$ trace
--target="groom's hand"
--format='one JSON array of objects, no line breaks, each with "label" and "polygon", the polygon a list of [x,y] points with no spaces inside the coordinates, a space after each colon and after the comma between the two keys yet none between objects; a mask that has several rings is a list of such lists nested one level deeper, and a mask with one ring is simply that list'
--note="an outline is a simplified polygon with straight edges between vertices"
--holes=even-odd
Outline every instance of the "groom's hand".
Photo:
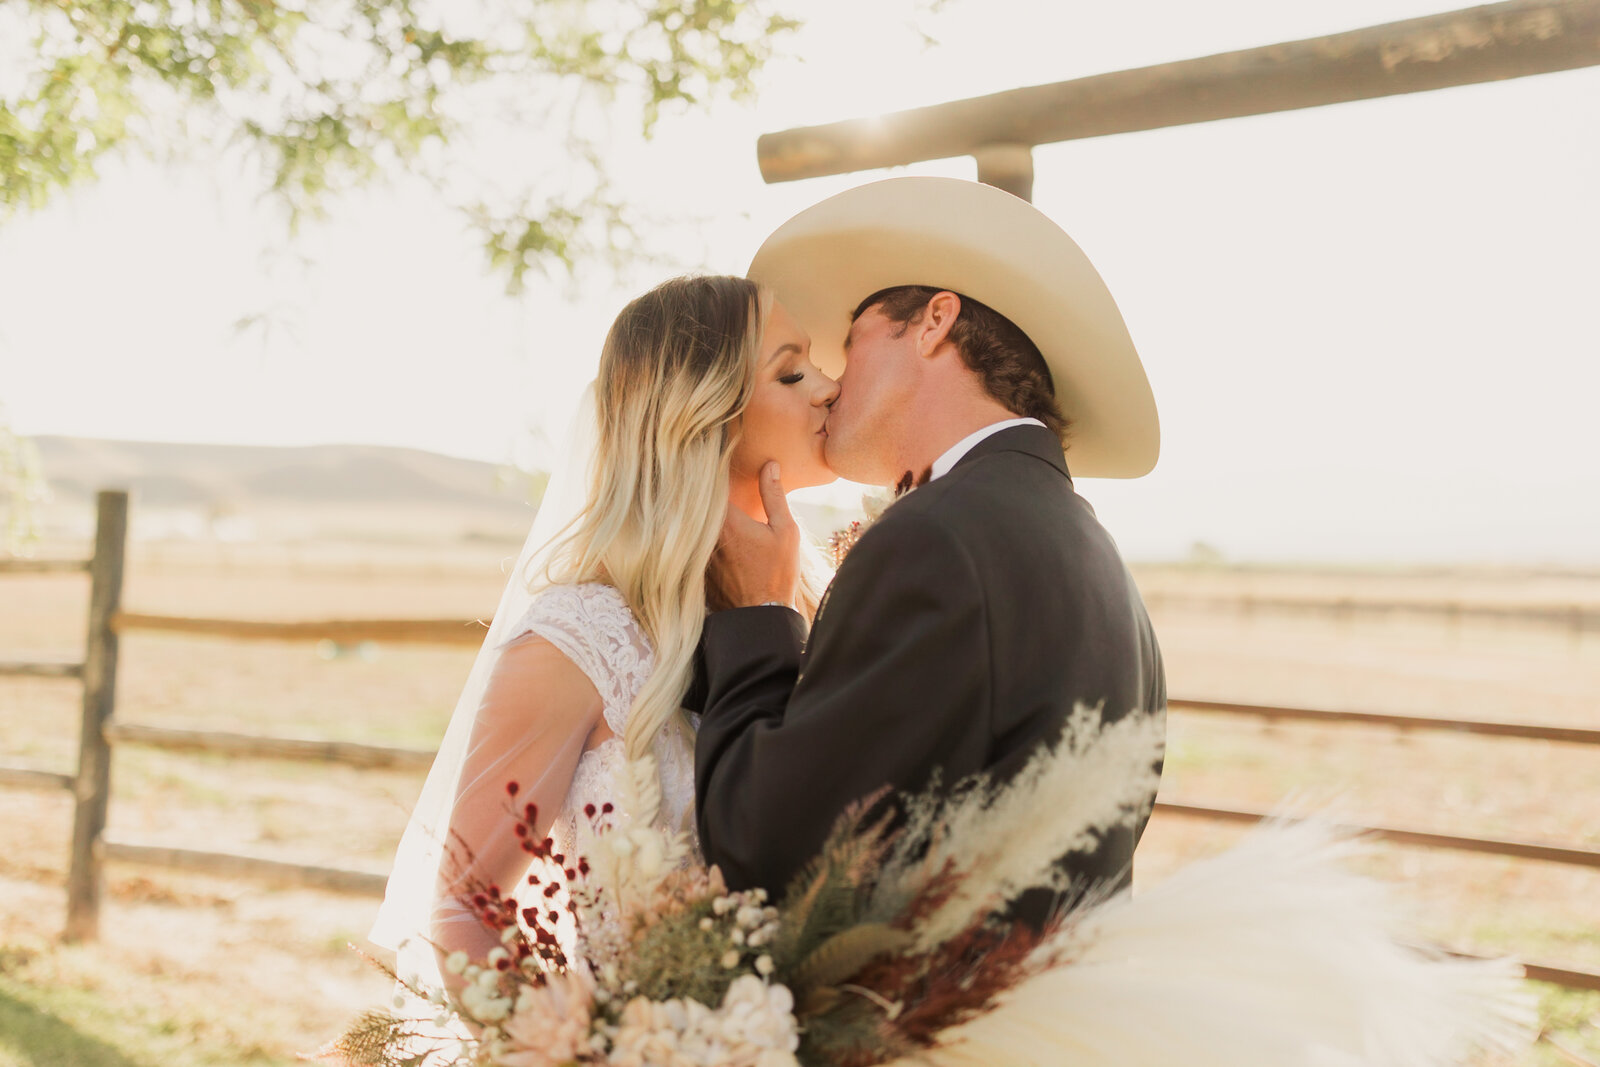
[{"label": "groom's hand", "polygon": [[800,531],[789,509],[781,483],[779,465],[771,460],[762,468],[757,482],[768,522],[758,522],[730,502],[718,546],[719,580],[723,593],[735,608],[777,603],[793,608],[797,600],[800,571]]}]

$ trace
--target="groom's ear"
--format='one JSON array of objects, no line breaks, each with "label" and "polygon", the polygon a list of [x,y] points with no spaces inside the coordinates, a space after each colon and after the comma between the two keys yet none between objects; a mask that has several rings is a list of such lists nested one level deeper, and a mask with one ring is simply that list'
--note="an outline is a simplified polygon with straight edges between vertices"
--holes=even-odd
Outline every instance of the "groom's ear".
[{"label": "groom's ear", "polygon": [[960,296],[950,291],[941,291],[931,297],[921,317],[913,326],[917,334],[918,354],[926,357],[934,355],[948,340],[961,308]]}]

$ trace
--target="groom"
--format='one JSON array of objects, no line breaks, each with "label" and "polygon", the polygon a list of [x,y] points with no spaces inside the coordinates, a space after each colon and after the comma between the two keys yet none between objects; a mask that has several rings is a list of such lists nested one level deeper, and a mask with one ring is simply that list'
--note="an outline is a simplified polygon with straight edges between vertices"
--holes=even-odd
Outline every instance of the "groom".
[{"label": "groom", "polygon": [[[946,786],[981,771],[1004,779],[1057,737],[1076,702],[1098,707],[1107,723],[1129,713],[1165,715],[1166,692],[1160,653],[1140,597],[1111,539],[1073,487],[1070,473],[1135,478],[1153,467],[1159,440],[1154,403],[1140,363],[1109,292],[1072,240],[1032,205],[985,185],[915,176],[861,186],[802,212],[767,239],[750,270],[813,336],[812,361],[840,378],[840,395],[827,420],[826,459],[846,479],[878,485],[916,485],[864,533],[841,566],[811,628],[794,609],[798,536],[773,463],[761,475],[767,525],[731,511],[720,549],[736,607],[708,616],[702,646],[705,702],[696,745],[696,805],[702,849],[735,889],[759,885],[779,893],[819,847],[846,805],[884,786],[919,792],[936,773]],[[1141,823],[1106,834],[1096,851],[1064,861],[1075,883],[1127,884]],[[1037,923],[1055,902],[1033,895],[1017,912]]]}]

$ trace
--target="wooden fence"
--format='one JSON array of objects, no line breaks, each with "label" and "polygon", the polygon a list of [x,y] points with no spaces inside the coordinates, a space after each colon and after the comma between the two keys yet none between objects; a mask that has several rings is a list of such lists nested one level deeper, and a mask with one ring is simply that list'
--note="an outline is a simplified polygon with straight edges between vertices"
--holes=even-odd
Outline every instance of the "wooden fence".
[{"label": "wooden fence", "polygon": [[[118,635],[135,630],[182,633],[232,640],[320,640],[471,644],[481,642],[482,627],[457,620],[331,620],[308,622],[265,622],[147,615],[120,611],[128,510],[125,492],[100,492],[94,557],[87,561],[0,561],[0,574],[86,572],[92,577],[86,652],[82,661],[0,661],[0,674],[80,679],[84,686],[79,768],[75,775],[0,765],[0,786],[70,790],[77,801],[68,877],[67,939],[93,939],[97,934],[102,864],[108,860],[366,894],[381,894],[386,879],[382,873],[298,864],[251,855],[122,842],[105,836],[111,756],[114,746],[130,745],[240,757],[334,763],[358,767],[425,770],[433,759],[431,750],[309,739],[179,729],[115,721],[114,704]],[[1600,729],[1223,702],[1174,699],[1170,708],[1180,713],[1245,716],[1271,721],[1363,726],[1600,746]],[[1600,870],[1600,850],[1561,843],[1442,834],[1414,827],[1353,825],[1352,830],[1403,846],[1455,850]],[[1241,823],[1259,822],[1267,814],[1223,805],[1162,801],[1155,808],[1172,816]],[[1540,963],[1526,963],[1527,977],[1577,989],[1600,991],[1600,974]]]}]

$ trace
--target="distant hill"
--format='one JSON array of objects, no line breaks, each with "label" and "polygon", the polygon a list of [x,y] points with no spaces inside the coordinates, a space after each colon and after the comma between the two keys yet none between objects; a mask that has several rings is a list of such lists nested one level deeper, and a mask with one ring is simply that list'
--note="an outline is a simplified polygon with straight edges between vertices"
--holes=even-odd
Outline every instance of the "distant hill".
[{"label": "distant hill", "polygon": [[191,509],[217,514],[245,514],[288,507],[341,505],[458,510],[525,518],[530,508],[518,495],[523,479],[506,486],[505,470],[492,464],[405,448],[359,445],[277,447],[121,441],[57,436],[33,437],[55,504],[70,506],[88,502],[99,488],[122,487],[132,490],[140,508]]}]

